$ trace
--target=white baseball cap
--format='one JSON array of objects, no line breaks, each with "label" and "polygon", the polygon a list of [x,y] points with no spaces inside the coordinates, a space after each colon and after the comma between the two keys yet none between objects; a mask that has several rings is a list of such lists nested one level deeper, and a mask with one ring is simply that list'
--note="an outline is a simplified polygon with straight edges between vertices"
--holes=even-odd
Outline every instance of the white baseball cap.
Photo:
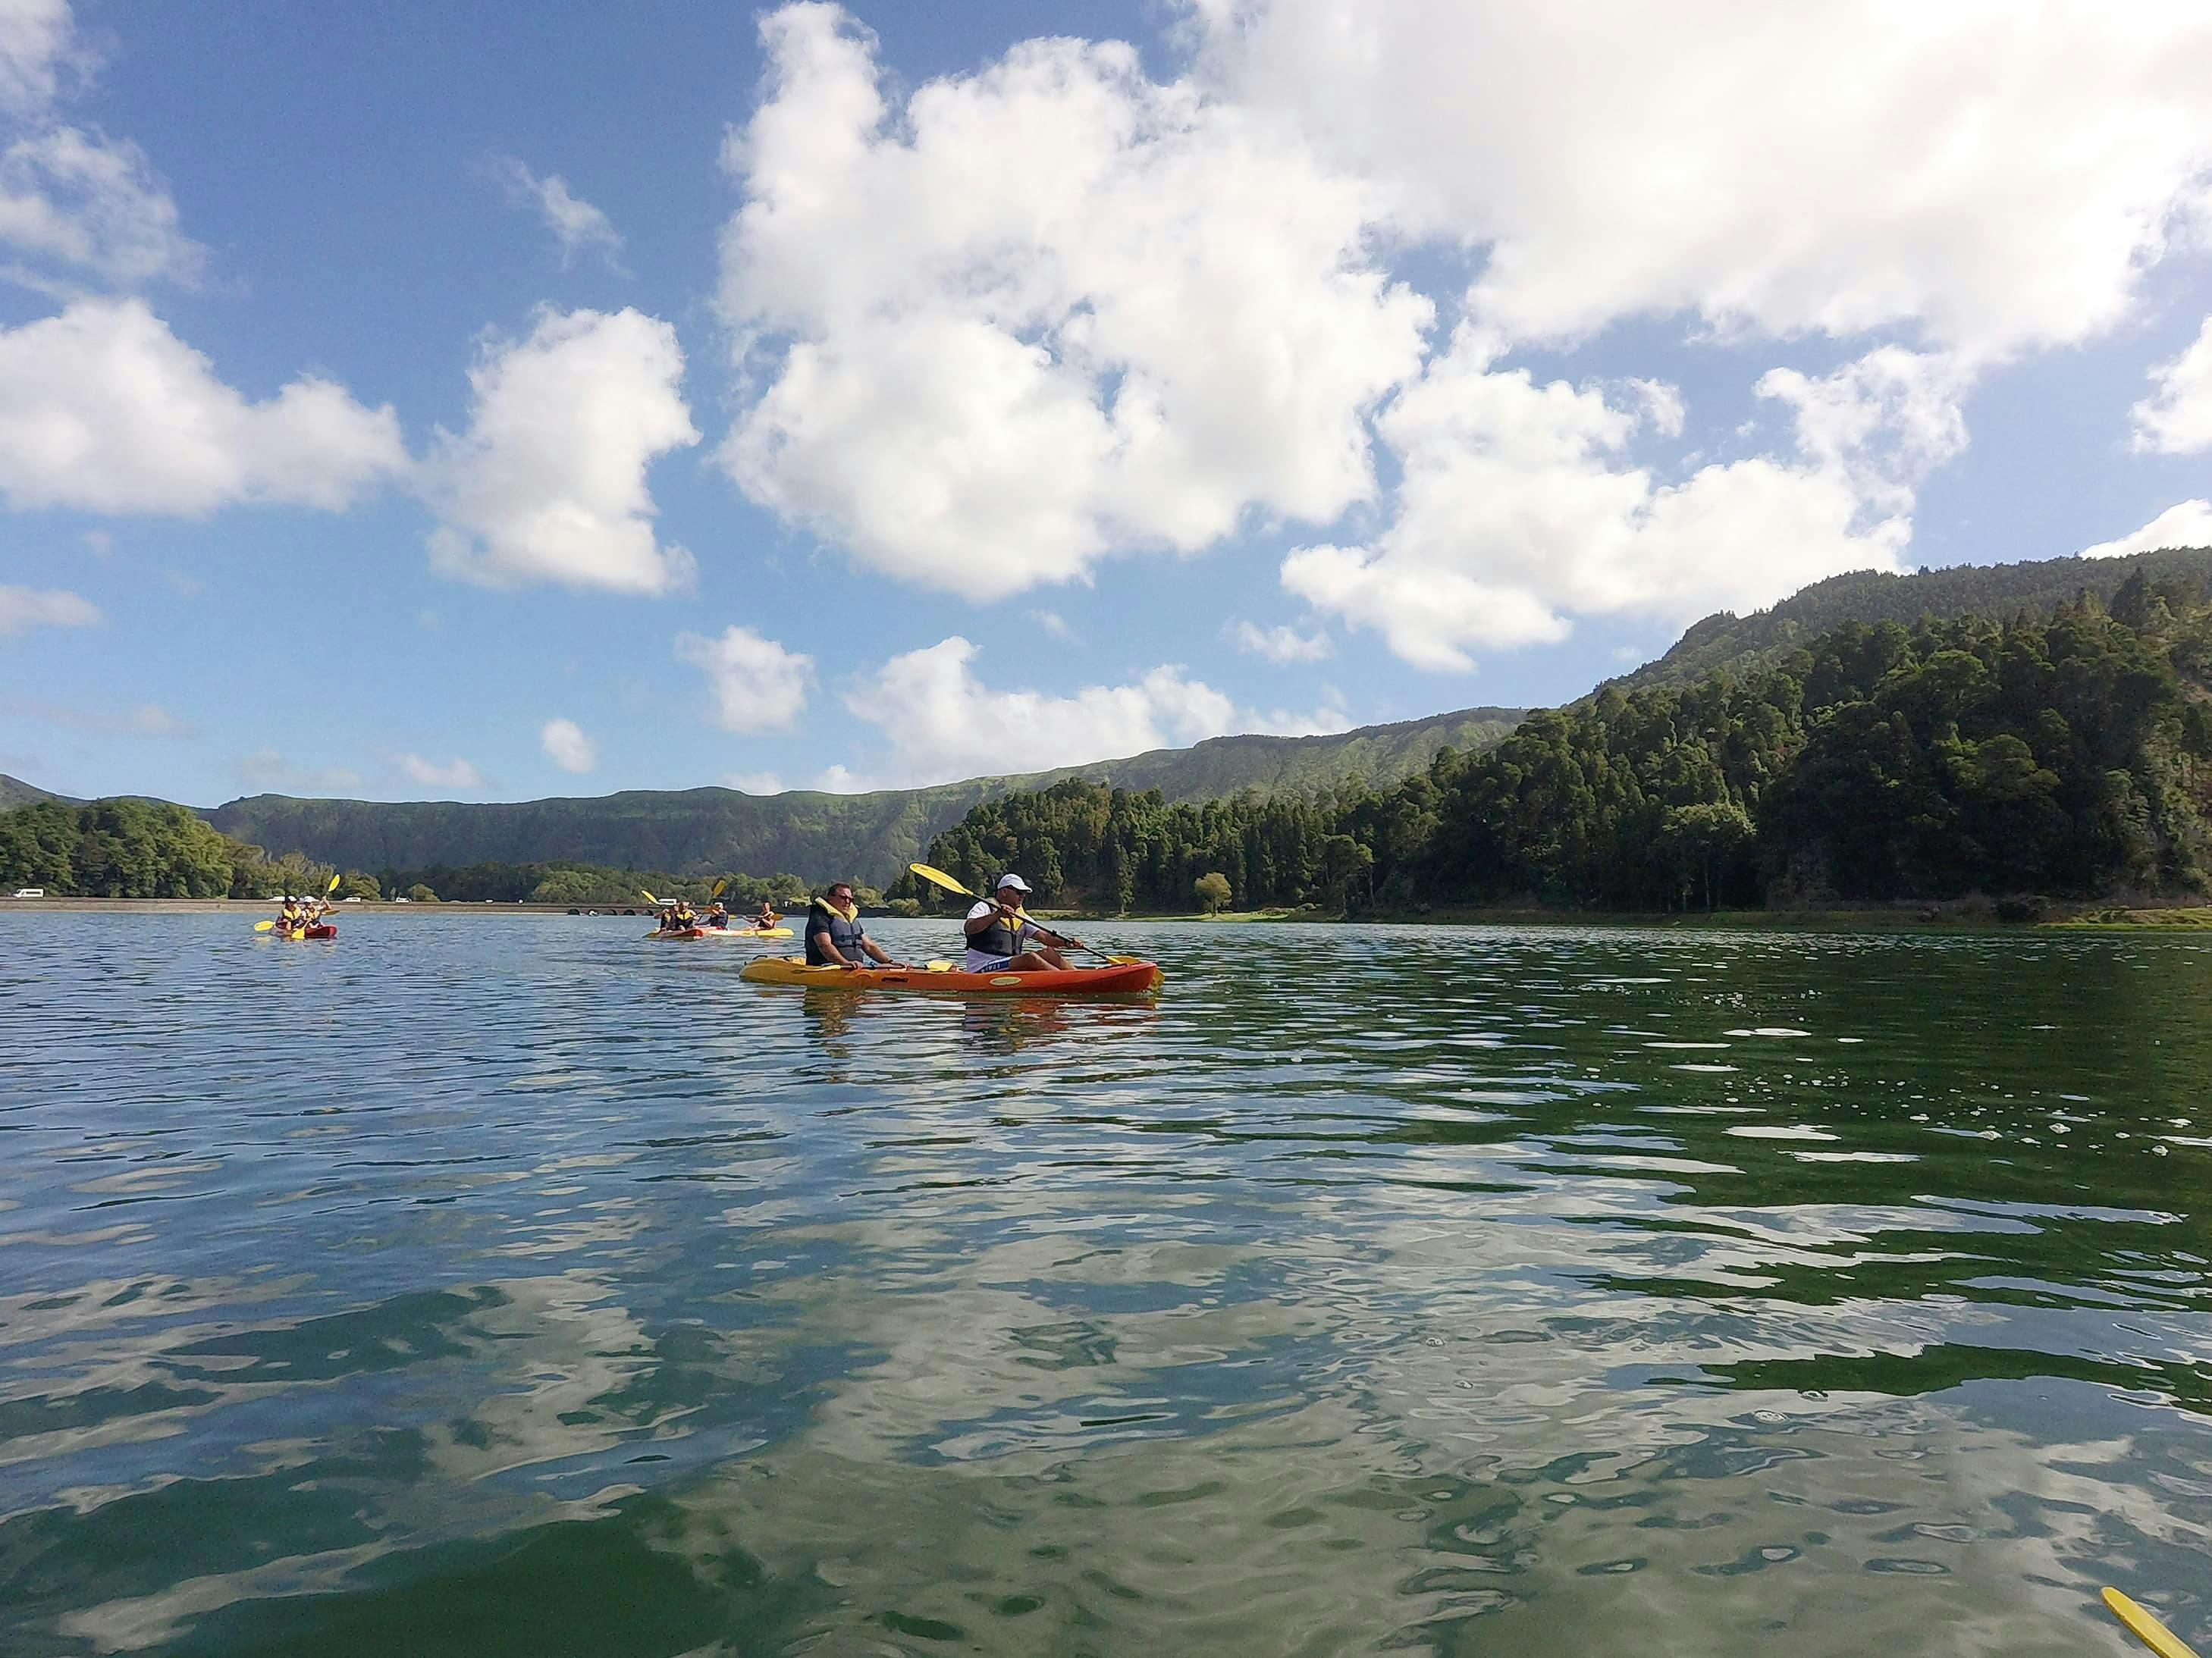
[{"label": "white baseball cap", "polygon": [[1017,874],[1007,872],[1000,876],[995,884],[994,890],[1011,887],[1025,893],[1032,890],[1029,884]]}]

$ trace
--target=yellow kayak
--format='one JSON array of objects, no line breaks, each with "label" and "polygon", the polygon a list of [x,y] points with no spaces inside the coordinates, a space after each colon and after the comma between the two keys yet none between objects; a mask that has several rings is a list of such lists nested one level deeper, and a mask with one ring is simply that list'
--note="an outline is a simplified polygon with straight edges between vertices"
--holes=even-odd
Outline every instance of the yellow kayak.
[{"label": "yellow kayak", "polygon": [[1164,976],[1158,964],[1148,962],[1124,963],[1094,968],[988,973],[969,972],[943,964],[928,967],[894,968],[809,967],[800,957],[758,957],[744,967],[739,978],[753,983],[834,989],[878,989],[940,993],[1026,994],[1133,994],[1157,990]]},{"label": "yellow kayak", "polygon": [[732,926],[726,928],[708,928],[704,930],[708,937],[727,938],[788,938],[793,935],[790,927],[780,926],[771,928],[740,927]]}]

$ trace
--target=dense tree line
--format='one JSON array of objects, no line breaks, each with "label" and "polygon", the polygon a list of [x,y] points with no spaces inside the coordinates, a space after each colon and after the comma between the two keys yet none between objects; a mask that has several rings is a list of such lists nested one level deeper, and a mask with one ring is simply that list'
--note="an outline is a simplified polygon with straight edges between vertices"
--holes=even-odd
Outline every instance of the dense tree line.
[{"label": "dense tree line", "polygon": [[[0,814],[0,888],[37,887],[56,896],[240,898],[324,893],[336,871],[295,852],[271,858],[263,849],[222,834],[187,808],[165,803],[116,798],[79,805],[52,799]],[[629,906],[641,902],[643,891],[703,901],[713,879],[562,861],[514,865],[490,862],[344,874],[335,896],[374,899],[385,895],[461,902],[529,902],[579,906]],[[728,878],[722,896],[732,906],[752,907],[765,899],[789,908],[804,902],[808,889],[799,877],[785,874],[756,878],[739,874]]]},{"label": "dense tree line", "polygon": [[[417,896],[417,888],[445,902],[532,902],[587,907],[622,907],[639,904],[647,890],[659,897],[704,901],[714,878],[563,861],[513,864],[489,861],[465,865],[433,865],[410,869],[386,868],[378,872],[375,878],[386,892]],[[764,899],[787,908],[805,902],[808,890],[804,880],[787,873],[757,878],[738,873],[728,878],[721,897],[731,907],[754,907]]]},{"label": "dense tree line", "polygon": [[294,854],[271,859],[262,849],[222,835],[186,808],[165,803],[117,799],[81,804],[47,800],[0,815],[0,888],[38,887],[57,896],[251,898],[323,890],[331,872],[329,867]]},{"label": "dense tree line", "polygon": [[1966,893],[2188,892],[2212,889],[2212,612],[2197,580],[2136,571],[2106,602],[2086,592],[2041,616],[1844,623],[1800,646],[1682,683],[1606,689],[1571,708],[1536,714],[1500,745],[1475,755],[1441,753],[1427,772],[1384,792],[1355,786],[1306,795],[1244,796],[1194,807],[1079,780],[986,803],[933,843],[929,859],[979,888],[1000,868],[1015,867],[1039,888],[1038,902],[1127,910],[1190,910],[1206,874],[1224,876],[1236,907],[1499,902],[1635,910],[1956,896]]}]

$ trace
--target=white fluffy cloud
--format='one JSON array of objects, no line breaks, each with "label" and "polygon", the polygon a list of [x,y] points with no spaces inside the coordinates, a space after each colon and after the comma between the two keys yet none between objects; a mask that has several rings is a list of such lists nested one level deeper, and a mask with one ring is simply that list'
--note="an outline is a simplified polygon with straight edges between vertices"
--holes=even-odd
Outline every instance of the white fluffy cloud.
[{"label": "white fluffy cloud", "polygon": [[599,762],[599,750],[595,743],[574,722],[562,717],[546,721],[540,732],[541,749],[562,769],[574,774],[586,774],[595,769]]},{"label": "white fluffy cloud", "polygon": [[[751,497],[890,574],[982,600],[1085,574],[1109,554],[1150,546],[1194,551],[1260,523],[1317,526],[1282,571],[1291,590],[1427,667],[1465,671],[1475,648],[1557,640],[1588,614],[1680,621],[1716,605],[1753,606],[1843,568],[1895,566],[1923,478],[1965,446],[1964,398],[1991,363],[2106,333],[2131,311],[2142,270],[2212,225],[2212,12],[2178,3],[2111,9],[2065,0],[2026,18],[1991,0],[1902,12],[1889,0],[1781,9],[1748,29],[1734,0],[1539,15],[1500,0],[1184,0],[1200,51],[1191,74],[1161,83],[1119,44],[1040,39],[894,100],[866,34],[836,5],[788,5],[763,20],[768,90],[724,155],[744,199],[724,232],[720,309],[739,343],[741,413],[717,457]],[[1681,319],[1692,333],[1846,340],[1856,360],[1822,375],[1777,368],[1755,387],[1790,429],[1761,452],[1740,440],[1676,472],[1641,464],[1638,439],[1680,437],[1687,413],[1679,389],[1650,379],[1544,386],[1510,364],[1516,348],[1576,343],[1633,317]],[[2199,342],[2136,414],[2145,447],[2212,446],[2212,343]],[[1432,350],[1431,307],[1381,262],[1411,246],[1468,270],[1463,325]],[[1370,446],[1378,435],[1401,464],[1376,531],[1344,514],[1376,496]],[[1252,629],[1234,641],[1278,659],[1319,650],[1317,635]]]},{"label": "white fluffy cloud", "polygon": [[1844,335],[1904,325],[1978,355],[2078,340],[2110,328],[2128,309],[2142,269],[2165,251],[2178,219],[2201,207],[2212,148],[2212,10],[2185,0],[2114,8],[2079,0],[2022,9],[1989,0],[1911,9],[1878,0],[1765,9],[1753,21],[1734,0],[1545,9],[1496,0],[1192,0],[1229,95],[1289,122],[1391,198],[1390,222],[1408,235],[1487,247],[1469,296],[1477,319],[1516,339],[1583,337],[1620,316],[1693,312],[1719,328]]},{"label": "white fluffy cloud", "polygon": [[0,639],[6,639],[39,627],[82,628],[99,625],[104,619],[96,605],[76,593],[64,590],[43,590],[0,584]]},{"label": "white fluffy cloud", "polygon": [[2176,357],[2151,369],[2154,393],[2133,406],[2134,446],[2138,451],[2169,454],[2197,453],[2212,446],[2212,318],[2207,319],[2193,343]]},{"label": "white fluffy cloud", "polygon": [[759,796],[772,796],[787,792],[788,786],[778,774],[772,772],[733,773],[725,778],[726,786],[739,792]]},{"label": "white fluffy cloud", "polygon": [[1913,483],[1966,441],[1954,399],[1957,373],[1945,359],[1884,349],[1819,380],[1778,371],[1757,389],[1795,410],[1798,455],[1710,464],[1674,483],[1626,460],[1638,428],[1672,418],[1665,404],[1632,389],[1632,407],[1616,406],[1600,389],[1537,383],[1527,371],[1493,368],[1489,340],[1464,327],[1454,344],[1382,417],[1381,431],[1404,463],[1396,518],[1366,547],[1316,546],[1295,551],[1281,566],[1284,586],[1322,611],[1379,634],[1403,660],[1440,672],[1472,670],[1472,647],[1507,647],[1564,638],[1575,614],[1635,613],[1681,621],[1717,606],[1750,609],[1845,568],[1891,568],[1909,537]]},{"label": "white fluffy cloud", "polygon": [[1771,370],[1757,383],[1757,393],[1792,407],[1799,452],[1809,464],[1847,477],[1856,494],[1872,507],[1909,512],[1917,484],[1927,472],[1956,457],[1968,444],[1961,406],[1972,374],[1955,357],[1885,346],[1817,380],[1788,368]]},{"label": "white fluffy cloud", "polygon": [[716,724],[734,733],[751,733],[790,726],[805,708],[814,665],[811,657],[790,651],[747,629],[732,625],[716,639],[688,633],[678,636],[676,646],[678,659],[702,669],[708,676]]},{"label": "white fluffy cloud", "polygon": [[1030,690],[997,691],[984,686],[971,668],[979,647],[956,636],[892,659],[848,691],[845,706],[889,738],[891,761],[880,786],[933,782],[976,775],[1036,771],[1195,742],[1231,730],[1237,710],[1229,698],[1173,666],[1158,666],[1133,684],[1089,687],[1065,697]]},{"label": "white fluffy cloud", "polygon": [[178,210],[137,145],[70,126],[38,131],[0,148],[0,246],[15,252],[20,263],[12,275],[28,286],[66,291],[72,278],[89,278],[125,288],[161,278],[188,284],[197,280],[205,264],[205,251],[182,234]]},{"label": "white fluffy cloud", "polygon": [[183,234],[177,208],[142,151],[134,143],[61,121],[58,110],[66,78],[88,75],[92,58],[76,39],[65,0],[0,0],[0,252],[10,256],[0,276],[37,290],[68,296],[91,284],[127,288],[159,279],[191,283],[204,269],[206,252]]},{"label": "white fluffy cloud", "polygon": [[459,756],[443,765],[411,752],[404,752],[393,756],[393,762],[410,780],[422,786],[462,792],[480,791],[485,785],[476,766]]},{"label": "white fluffy cloud", "polygon": [[443,521],[430,540],[434,562],[446,573],[493,586],[541,582],[656,596],[688,585],[695,574],[690,553],[657,541],[646,472],[654,457],[699,441],[679,389],[684,361],[672,326],[631,308],[616,313],[544,312],[527,339],[488,347],[469,374],[475,398],[469,429],[459,436],[441,431],[428,472],[430,496]]},{"label": "white fluffy cloud", "polygon": [[489,163],[490,173],[513,199],[535,207],[560,247],[562,268],[569,268],[580,252],[596,252],[617,270],[623,240],[602,210],[574,195],[565,179],[557,174],[539,178],[520,160],[503,155]]},{"label": "white fluffy cloud", "polygon": [[56,97],[59,73],[76,52],[73,34],[73,21],[68,0],[0,0],[0,112],[20,114],[39,112],[51,104]]},{"label": "white fluffy cloud", "polygon": [[337,385],[313,377],[293,381],[270,400],[252,404],[216,376],[208,360],[178,339],[141,300],[79,300],[57,316],[0,331],[0,492],[15,507],[67,507],[111,513],[202,513],[240,501],[268,501],[338,510],[407,465],[397,418],[390,407],[366,410]]},{"label": "white fluffy cloud", "polygon": [[771,90],[725,157],[745,197],[724,234],[720,307],[758,378],[720,459],[750,496],[898,576],[982,600],[1082,574],[1106,551],[1140,544],[1194,551],[1233,532],[1248,514],[1326,523],[1375,489],[1364,416],[1418,364],[1431,304],[1382,273],[1366,246],[1376,203],[1353,179],[1319,167],[1297,137],[1183,83],[1155,84],[1127,46],[1031,40],[973,76],[926,84],[897,112],[886,106],[870,39],[836,6],[790,5],[763,20]]},{"label": "white fluffy cloud", "polygon": [[2212,547],[2212,501],[2195,498],[2169,507],[2130,535],[2083,549],[2084,557],[2114,557],[2162,549]]},{"label": "white fluffy cloud", "polygon": [[1224,626],[1222,635],[1239,649],[1280,665],[1316,661],[1326,659],[1334,653],[1334,644],[1324,629],[1307,634],[1286,625],[1263,629],[1247,619],[1237,619]]}]

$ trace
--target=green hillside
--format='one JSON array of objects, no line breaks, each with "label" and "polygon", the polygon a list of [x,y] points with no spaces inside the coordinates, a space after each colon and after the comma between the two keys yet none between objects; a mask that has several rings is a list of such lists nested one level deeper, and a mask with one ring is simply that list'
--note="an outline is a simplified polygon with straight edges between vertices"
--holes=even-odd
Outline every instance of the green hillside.
[{"label": "green hillside", "polygon": [[1425,770],[1440,749],[1482,749],[1500,741],[1522,718],[1520,710],[1476,708],[1329,736],[1296,738],[1240,736],[1026,776],[977,779],[922,789],[842,795],[804,791],[760,798],[720,787],[494,804],[358,802],[262,795],[231,802],[206,814],[222,834],[276,852],[295,851],[344,868],[374,869],[562,860],[680,872],[795,871],[818,879],[842,873],[878,884],[890,880],[936,835],[981,801],[1076,775],[1134,790],[1158,789],[1170,802],[1211,800],[1250,787],[1269,791],[1325,787],[1357,777],[1390,784]]},{"label": "green hillside", "polygon": [[6,774],[0,774],[0,811],[7,811],[50,800],[67,800],[67,797],[58,796]]},{"label": "green hillside", "polygon": [[1606,684],[1626,691],[1657,684],[1686,684],[1723,667],[1746,671],[1846,623],[1912,624],[1975,614],[1996,619],[2050,614],[2085,591],[2106,602],[2139,569],[2149,580],[2193,580],[2212,587],[2212,549],[2175,549],[2110,559],[2064,558],[1995,565],[1964,565],[1901,574],[1860,570],[1808,586],[1767,610],[1743,616],[1720,611],[1693,624],[1662,657]]},{"label": "green hillside", "polygon": [[[1466,902],[1637,911],[1999,897],[1998,915],[2027,920],[2039,908],[2028,896],[2197,897],[2212,891],[2212,597],[2202,580],[2136,568],[2106,602],[2094,591],[2039,614],[2000,598],[2002,611],[1916,623],[1848,621],[1750,666],[1741,659],[1687,683],[1607,688],[1569,708],[1537,712],[1499,745],[1446,757],[1387,792],[1354,785],[1325,796],[1244,796],[1194,807],[1073,781],[985,802],[932,844],[928,860],[976,885],[994,869],[1018,867],[1035,883],[1037,902],[1126,911],[1316,904],[1334,911]],[[931,898],[912,881],[896,896]]]}]

